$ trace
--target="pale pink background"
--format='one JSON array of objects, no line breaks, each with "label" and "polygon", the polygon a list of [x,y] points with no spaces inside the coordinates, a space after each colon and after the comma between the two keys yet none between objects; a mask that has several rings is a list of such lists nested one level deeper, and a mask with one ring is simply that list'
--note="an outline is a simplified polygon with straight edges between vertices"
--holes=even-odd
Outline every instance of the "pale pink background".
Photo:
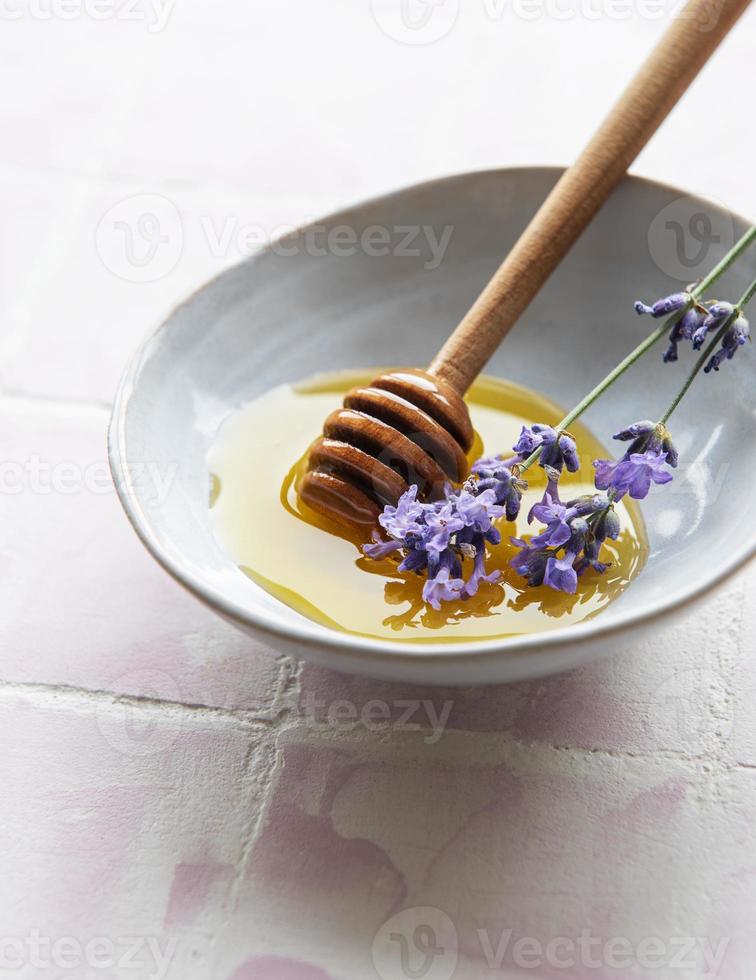
[{"label": "pale pink background", "polygon": [[[381,951],[379,930],[392,916],[412,908],[390,928],[412,940],[417,921],[434,927],[441,951],[423,976],[429,979],[702,977],[705,966],[564,968],[487,962],[481,929],[495,948],[503,930],[543,944],[587,931],[601,939],[729,941],[720,977],[748,980],[756,967],[756,675],[753,669],[753,569],[736,578],[678,625],[624,657],[558,677],[497,689],[412,689],[344,677],[278,657],[221,623],[181,591],[145,554],[124,519],[104,470],[107,411],[123,363],[146,330],[201,280],[241,257],[237,231],[252,222],[273,235],[284,226],[413,180],[480,166],[567,163],[663,26],[631,4],[627,20],[568,3],[572,18],[492,16],[498,5],[467,0],[453,31],[432,45],[406,46],[379,30],[368,0],[178,0],[162,32],[145,20],[43,19],[28,6],[7,4],[0,37],[2,219],[0,226],[1,531],[0,776],[0,957],[10,955],[12,941],[110,941],[122,958],[128,937],[142,945],[136,963],[66,966],[60,956],[24,954],[7,975],[245,980],[355,980],[409,976],[398,957]],[[751,120],[756,11],[751,12],[637,165],[637,172],[687,187],[748,215],[756,213]],[[159,194],[177,207],[182,245],[174,267],[153,282],[137,283],[106,268],[97,250],[97,228],[114,204],[145,194]],[[8,462],[73,467],[74,487],[7,484]],[[377,726],[335,720],[378,700],[388,719]],[[446,955],[456,940],[460,955],[453,975]],[[443,734],[427,722],[448,714]],[[233,241],[216,248],[224,228]]]}]

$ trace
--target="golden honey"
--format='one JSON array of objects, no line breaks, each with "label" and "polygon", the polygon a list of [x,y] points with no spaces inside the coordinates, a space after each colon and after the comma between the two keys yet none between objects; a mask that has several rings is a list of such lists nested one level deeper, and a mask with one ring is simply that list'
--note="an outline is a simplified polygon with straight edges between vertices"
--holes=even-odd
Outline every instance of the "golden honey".
[{"label": "golden honey", "polygon": [[[500,582],[483,584],[475,598],[444,604],[438,613],[422,602],[423,578],[413,573],[399,573],[395,560],[372,561],[361,554],[362,540],[320,517],[298,500],[295,486],[305,471],[307,450],[319,434],[323,421],[351,387],[367,384],[378,371],[340,372],[273,389],[225,421],[208,456],[211,518],[217,538],[236,564],[258,585],[306,617],[339,631],[386,640],[440,642],[492,639],[549,630],[592,618],[623,592],[642,567],[648,550],[639,509],[634,503],[616,505],[623,529],[618,541],[606,543],[601,559],[612,564],[603,576],[590,569],[580,578],[576,595],[562,594],[544,586],[533,588],[507,564],[516,551],[509,538],[539,532],[526,523],[530,507],[542,496],[546,477],[537,465],[526,473],[530,485],[517,522],[499,522],[503,543],[488,550],[487,570],[501,569]],[[556,425],[565,412],[541,395],[511,383],[484,376],[474,384],[466,398],[477,437],[470,460],[486,453],[509,453],[523,425],[541,422]],[[581,471],[561,477],[560,492],[563,501],[593,490],[591,461],[608,453],[584,425],[571,426],[581,454]]]}]

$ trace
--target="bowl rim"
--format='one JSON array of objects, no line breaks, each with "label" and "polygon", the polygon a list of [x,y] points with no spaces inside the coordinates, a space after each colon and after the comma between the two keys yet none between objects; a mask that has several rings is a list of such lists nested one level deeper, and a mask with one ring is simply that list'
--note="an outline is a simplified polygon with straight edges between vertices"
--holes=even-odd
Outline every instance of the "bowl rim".
[{"label": "bowl rim", "polygon": [[[193,301],[196,296],[245,265],[252,265],[276,246],[300,234],[315,223],[342,223],[356,211],[387,202],[401,193],[439,188],[462,179],[519,174],[543,174],[558,178],[566,168],[555,166],[522,166],[480,169],[449,174],[405,186],[360,201],[302,225],[269,242],[264,248],[213,276],[177,304],[145,335],[128,362],[117,387],[108,428],[108,460],[114,484],[122,508],[140,541],[167,573],[204,604],[244,629],[250,627],[271,638],[299,644],[306,648],[328,648],[335,656],[341,653],[371,661],[394,663],[404,660],[446,664],[457,657],[478,662],[541,650],[545,652],[589,640],[608,639],[640,625],[648,625],[687,608],[750,563],[756,555],[756,535],[752,535],[698,587],[689,591],[680,589],[638,611],[622,613],[604,623],[601,617],[539,633],[470,641],[449,642],[385,640],[335,630],[321,631],[325,628],[313,622],[273,623],[264,615],[236,603],[219,590],[204,583],[161,544],[138,500],[130,470],[125,427],[131,396],[135,390],[146,355],[178,311]],[[699,195],[689,193],[676,186],[627,172],[622,181],[698,199],[708,208],[747,224],[747,219]]]}]

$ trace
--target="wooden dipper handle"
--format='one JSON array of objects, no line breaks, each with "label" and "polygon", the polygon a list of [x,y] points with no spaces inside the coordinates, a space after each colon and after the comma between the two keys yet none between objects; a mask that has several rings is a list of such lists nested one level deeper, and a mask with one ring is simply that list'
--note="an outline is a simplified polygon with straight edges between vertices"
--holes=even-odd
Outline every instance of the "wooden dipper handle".
[{"label": "wooden dipper handle", "polygon": [[610,194],[640,152],[747,6],[751,0],[689,0],[574,164],[562,176],[485,289],[429,367],[429,373],[447,383],[459,393],[464,394],[514,324]]},{"label": "wooden dipper handle", "polygon": [[395,504],[411,485],[423,500],[432,500],[442,495],[447,479],[458,484],[464,477],[474,434],[463,395],[508,332],[609,195],[633,161],[745,8],[750,0],[690,0],[578,159],[558,182],[478,300],[433,361],[428,371],[402,370],[380,376],[369,386],[348,393],[343,408],[332,413],[325,423],[323,435],[310,450],[307,472],[298,487],[299,498],[308,506],[340,524],[373,528],[385,504]]}]

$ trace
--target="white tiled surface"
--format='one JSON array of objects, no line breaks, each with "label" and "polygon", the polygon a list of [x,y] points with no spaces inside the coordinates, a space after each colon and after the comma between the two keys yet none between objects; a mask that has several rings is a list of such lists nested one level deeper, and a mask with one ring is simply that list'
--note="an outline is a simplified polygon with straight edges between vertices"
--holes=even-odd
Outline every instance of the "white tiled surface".
[{"label": "white tiled surface", "polygon": [[[751,978],[756,962],[756,722],[753,717],[753,569],[739,577],[682,623],[629,656],[544,681],[488,690],[412,690],[337,675],[272,657],[200,608],[151,563],[126,525],[103,468],[106,412],[121,368],[144,331],[199,282],[244,254],[244,230],[265,236],[357,199],[423,178],[468,168],[568,162],[663,27],[652,4],[463,2],[453,28],[432,44],[402,44],[377,26],[396,23],[397,0],[178,0],[167,7],[103,2],[96,20],[90,3],[9,0],[0,6],[2,221],[0,225],[0,443],[2,462],[0,716],[3,727],[0,886],[1,975],[260,980],[403,979],[704,977],[703,949],[724,952],[722,978]],[[751,121],[756,21],[752,10],[638,162],[636,172],[690,188],[751,217],[756,212]],[[140,195],[160,195],[172,237],[153,263],[110,271],[97,249],[100,220],[120,202],[126,219],[138,216]],[[529,939],[542,945],[584,934],[631,945],[633,968],[602,948],[599,966],[540,963],[513,944]],[[656,938],[665,949],[653,970],[641,944]],[[362,713],[371,700],[389,715],[376,729]],[[423,924],[436,928],[436,948],[422,957]],[[700,940],[686,960],[679,946],[688,937]],[[352,709],[369,725],[335,720]],[[20,493],[6,478],[25,466]],[[440,0],[433,17],[448,14],[454,0]],[[455,970],[448,923],[460,951]]]}]

